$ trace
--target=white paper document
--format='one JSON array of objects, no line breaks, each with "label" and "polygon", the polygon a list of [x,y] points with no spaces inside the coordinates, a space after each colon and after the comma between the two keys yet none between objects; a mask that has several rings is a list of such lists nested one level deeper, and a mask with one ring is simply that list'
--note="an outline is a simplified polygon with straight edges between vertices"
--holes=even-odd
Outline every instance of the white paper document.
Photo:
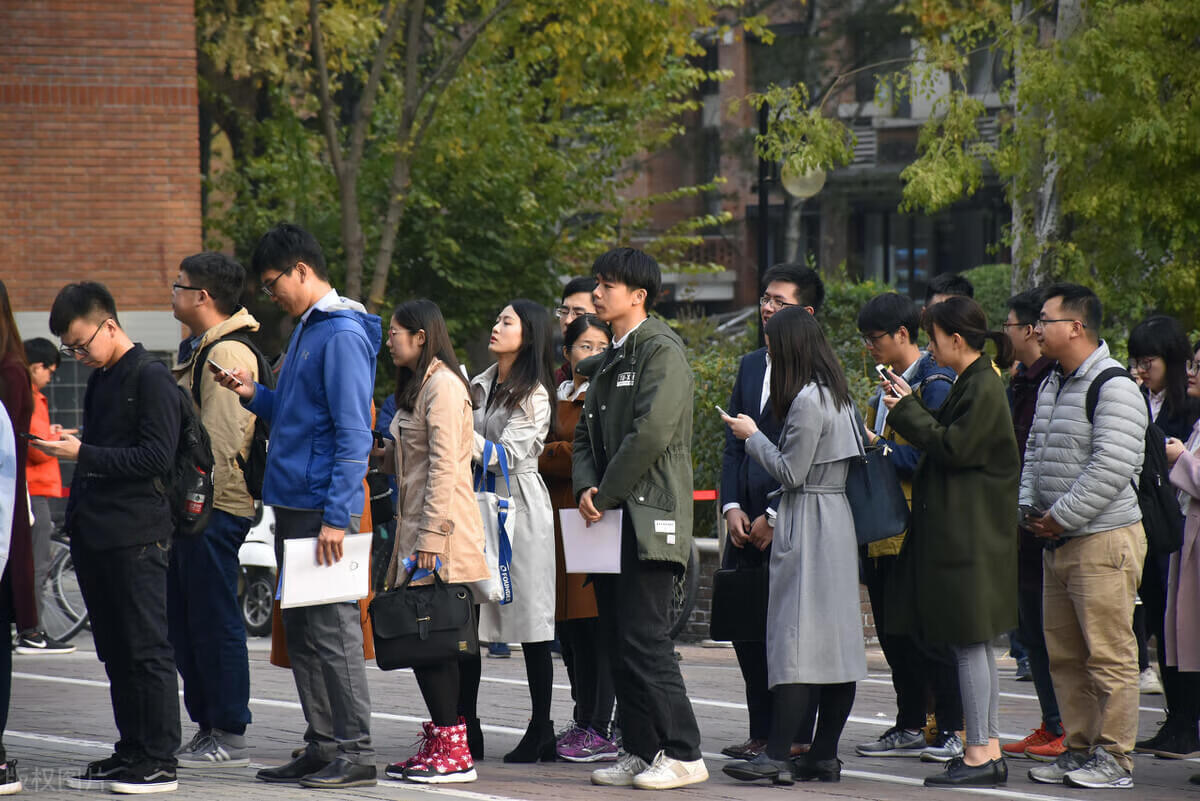
[{"label": "white paper document", "polygon": [[620,573],[622,519],[623,509],[606,510],[600,521],[587,526],[577,508],[559,510],[563,539],[566,573]]},{"label": "white paper document", "polygon": [[344,538],[342,559],[331,566],[317,563],[317,538],[288,539],[284,541],[284,554],[281,578],[282,585],[280,595],[281,609],[357,600],[367,596],[369,588],[369,569],[372,533],[349,535]]}]

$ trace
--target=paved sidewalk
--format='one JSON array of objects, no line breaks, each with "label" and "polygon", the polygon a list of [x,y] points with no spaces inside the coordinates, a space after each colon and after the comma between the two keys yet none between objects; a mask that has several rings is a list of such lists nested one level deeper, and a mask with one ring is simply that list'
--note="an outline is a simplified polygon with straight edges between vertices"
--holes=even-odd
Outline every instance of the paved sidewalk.
[{"label": "paved sidewalk", "polygon": [[[257,767],[282,764],[300,741],[304,726],[290,672],[269,665],[265,640],[251,641],[252,712],[255,720],[247,734],[252,748],[252,768],[180,772],[180,789],[171,798],[257,800],[370,798],[426,801],[436,794],[445,798],[508,801],[553,801],[644,797],[634,790],[592,787],[588,781],[590,766],[568,764],[504,765],[499,758],[516,744],[529,718],[523,661],[518,650],[511,659],[485,659],[480,704],[487,740],[487,758],[478,768],[479,782],[428,788],[385,781],[376,787],[333,792],[269,785],[254,780]],[[86,794],[64,788],[63,779],[78,772],[86,762],[109,755],[115,735],[105,677],[88,640],[81,636],[79,653],[65,656],[14,656],[14,688],[6,747],[17,761],[28,794],[47,799],[77,799]],[[926,791],[920,780],[938,768],[912,760],[855,758],[853,744],[875,738],[890,725],[894,710],[890,679],[880,653],[871,654],[871,677],[859,684],[855,710],[842,741],[843,781],[839,784],[796,785],[791,791],[809,798],[903,800],[953,797],[954,791]],[[764,797],[780,789],[738,783],[721,774],[720,747],[745,739],[746,716],[740,678],[732,649],[683,646],[681,663],[698,718],[711,779],[702,785],[673,792],[670,797],[738,800]],[[411,671],[384,673],[371,666],[369,674],[374,713],[373,737],[380,766],[409,754],[425,712]],[[1200,788],[1186,780],[1200,769],[1198,762],[1137,757],[1134,797],[1148,801],[1200,797]],[[1004,733],[1020,737],[1039,723],[1032,684],[1012,681],[1013,664],[1002,662],[1001,728]],[[1089,799],[1106,794],[1033,784],[1026,778],[1027,760],[1010,761],[1010,782],[1005,790],[981,791],[990,797],[1039,801],[1043,799]],[[562,663],[556,660],[555,719],[560,726],[569,719],[570,699]],[[1142,696],[1141,734],[1151,734],[1162,717],[1160,696]],[[191,737],[195,727],[184,719],[184,739]]]}]

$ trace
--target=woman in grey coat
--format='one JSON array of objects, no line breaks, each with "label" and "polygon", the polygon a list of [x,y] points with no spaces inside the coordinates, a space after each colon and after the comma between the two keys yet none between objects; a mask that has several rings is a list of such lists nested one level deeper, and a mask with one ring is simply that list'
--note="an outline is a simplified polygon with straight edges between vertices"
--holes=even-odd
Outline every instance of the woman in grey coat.
[{"label": "woman in grey coat", "polygon": [[[746,449],[782,486],[770,560],[767,632],[768,677],[774,708],[766,751],[751,761],[726,765],[724,772],[741,780],[768,778],[781,785],[797,780],[839,781],[838,741],[853,704],[857,680],[867,677],[858,586],[858,551],[851,509],[844,492],[849,461],[859,456],[859,436],[845,377],[819,325],[804,309],[788,308],[775,314],[765,328],[771,358],[770,399],[775,415],[785,423],[776,448],[747,415],[722,416],[736,437],[746,440]],[[819,724],[809,753],[788,764],[794,732],[813,700],[817,703]]]}]

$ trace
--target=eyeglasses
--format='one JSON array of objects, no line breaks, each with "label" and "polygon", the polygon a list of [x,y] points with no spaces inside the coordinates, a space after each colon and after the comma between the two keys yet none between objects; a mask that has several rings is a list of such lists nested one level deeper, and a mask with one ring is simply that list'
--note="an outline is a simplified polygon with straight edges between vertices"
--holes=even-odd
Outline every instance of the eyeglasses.
[{"label": "eyeglasses", "polygon": [[788,302],[780,298],[768,295],[764,295],[759,300],[760,306],[765,307],[771,307],[777,310],[798,305],[800,304]]},{"label": "eyeglasses", "polygon": [[266,282],[261,285],[261,290],[267,297],[271,298],[275,297],[273,289],[277,281],[284,276],[288,274],[298,266],[300,262],[297,263],[288,268],[280,273],[274,278]]},{"label": "eyeglasses", "polygon": [[[1015,327],[1018,328],[1022,328],[1031,325],[1027,323],[1017,322],[1010,322],[1006,321],[1000,324],[1004,330]],[[1036,328],[1036,322],[1034,325]]]},{"label": "eyeglasses", "polygon": [[872,347],[881,339],[886,336],[890,336],[894,332],[883,332],[875,334],[868,334],[864,333],[859,336],[863,342],[868,348]]},{"label": "eyeglasses", "polygon": [[589,343],[577,343],[572,346],[572,349],[577,350],[583,353],[600,353],[608,349],[608,344],[597,345],[593,345]]},{"label": "eyeglasses", "polygon": [[1073,323],[1078,323],[1081,327],[1086,329],[1087,325],[1078,319],[1070,318],[1062,318],[1048,319],[1039,317],[1037,321],[1034,325],[1035,329],[1040,328],[1044,328],[1047,324],[1064,322]]},{"label": "eyeglasses", "polygon": [[106,322],[113,318],[105,318],[99,325],[96,330],[88,340],[81,345],[63,345],[58,349],[62,355],[70,357],[82,356],[88,354],[90,346],[98,334],[104,327]]},{"label": "eyeglasses", "polygon": [[175,292],[182,290],[200,291],[204,291],[204,288],[200,287],[184,285],[175,282],[172,286],[172,291]]},{"label": "eyeglasses", "polygon": [[574,319],[584,315],[593,313],[590,310],[582,307],[570,307],[561,305],[555,309],[554,313],[557,318],[561,320],[567,318]]},{"label": "eyeglasses", "polygon": [[1144,372],[1148,372],[1153,365],[1154,359],[1156,357],[1141,357],[1143,358],[1134,359],[1130,361],[1132,369]]}]

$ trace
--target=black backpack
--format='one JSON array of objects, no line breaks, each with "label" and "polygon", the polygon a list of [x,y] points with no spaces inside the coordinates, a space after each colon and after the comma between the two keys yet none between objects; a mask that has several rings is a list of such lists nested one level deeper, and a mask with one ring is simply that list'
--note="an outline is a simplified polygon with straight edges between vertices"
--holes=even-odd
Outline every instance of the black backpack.
[{"label": "black backpack", "polygon": [[[196,536],[204,532],[211,514],[214,497],[213,472],[214,460],[212,455],[210,438],[188,393],[171,378],[171,382],[177,393],[181,412],[180,433],[173,463],[167,474],[153,479],[156,489],[168,498],[176,533],[181,536]],[[132,399],[131,410],[136,420],[140,418],[139,386],[140,373],[145,366],[157,363],[165,368],[160,361],[148,353],[141,353],[134,368],[124,381],[123,396]]]},{"label": "black backpack", "polygon": [[[247,457],[243,458],[239,452],[236,458],[237,464],[242,471],[248,493],[254,500],[261,500],[266,468],[269,433],[269,428],[265,421],[256,416],[251,444]],[[200,381],[207,380],[205,367],[209,353],[220,341],[236,341],[246,346],[254,355],[258,364],[259,383],[269,388],[274,388],[274,376],[269,363],[260,349],[243,331],[235,331],[208,344],[196,356],[193,367],[192,380],[192,396],[198,409],[201,403]]]},{"label": "black backpack", "polygon": [[[1163,554],[1179,550],[1183,543],[1184,521],[1175,490],[1168,480],[1169,470],[1165,449],[1165,433],[1152,421],[1146,426],[1144,460],[1139,481],[1134,487],[1137,496],[1149,552]],[[1127,370],[1120,367],[1111,367],[1101,372],[1092,382],[1086,396],[1086,412],[1089,423],[1093,421],[1101,386],[1110,379],[1120,377],[1132,380]]]}]

